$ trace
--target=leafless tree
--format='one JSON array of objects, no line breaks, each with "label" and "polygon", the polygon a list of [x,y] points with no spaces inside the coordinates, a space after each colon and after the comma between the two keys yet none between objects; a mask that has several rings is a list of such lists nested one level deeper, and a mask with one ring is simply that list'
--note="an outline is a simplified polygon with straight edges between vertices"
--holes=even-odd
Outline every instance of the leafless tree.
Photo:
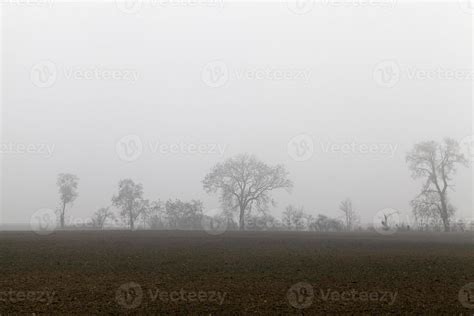
[{"label": "leafless tree", "polygon": [[119,191],[117,195],[112,197],[112,202],[114,206],[120,209],[120,215],[124,221],[128,224],[131,230],[135,229],[135,223],[140,215],[145,214],[149,206],[148,200],[143,199],[143,188],[141,184],[136,184],[130,179],[126,179],[119,182]]},{"label": "leafless tree", "polygon": [[213,167],[210,173],[206,175],[203,184],[204,188],[207,193],[220,193],[220,199],[224,207],[239,211],[239,224],[240,230],[245,230],[245,218],[246,214],[251,212],[252,207],[262,210],[266,209],[269,203],[275,204],[270,195],[270,192],[277,189],[286,189],[288,192],[292,187],[292,183],[288,178],[288,173],[283,165],[270,166],[260,161],[256,157],[244,154],[228,159],[228,160]]},{"label": "leafless tree", "polygon": [[114,213],[112,211],[111,212],[109,207],[104,207],[106,208],[101,208],[95,212],[93,217],[92,219],[92,223],[93,227],[99,229],[103,229],[103,228],[105,224],[108,219],[114,219],[115,217]]},{"label": "leafless tree", "polygon": [[282,221],[286,228],[286,229],[290,230],[303,231],[308,226],[304,224],[307,217],[302,207],[296,207],[292,205],[289,205],[289,207],[288,205],[283,213]]},{"label": "leafless tree", "polygon": [[310,224],[310,229],[315,231],[324,232],[338,232],[343,231],[344,227],[344,224],[340,221],[336,219],[330,218],[324,215],[320,214],[314,222]]},{"label": "leafless tree", "polygon": [[[420,194],[418,197],[411,201],[412,211],[419,228],[422,230],[428,229],[429,227],[434,228],[444,224],[441,217],[441,212],[440,208],[441,206],[439,194],[432,192],[426,192],[428,193]],[[455,213],[455,207],[448,202],[448,218],[451,218]]]},{"label": "leafless tree", "polygon": [[189,202],[185,202],[178,200],[168,200],[165,205],[165,214],[166,218],[169,228],[174,229],[181,229],[190,230],[197,229],[201,228],[201,222],[203,215],[203,206],[201,201],[195,200]]},{"label": "leafless tree", "polygon": [[71,174],[59,174],[57,180],[57,184],[59,191],[61,204],[61,208],[59,209],[60,223],[61,228],[64,228],[65,224],[65,213],[67,204],[72,204],[78,195],[77,191],[79,178],[75,175]]},{"label": "leafless tree", "polygon": [[452,139],[447,138],[443,142],[439,143],[432,141],[423,142],[415,145],[412,151],[408,154],[406,159],[410,170],[412,171],[412,177],[415,179],[421,178],[425,180],[422,191],[417,199],[420,199],[430,203],[435,203],[435,207],[443,223],[444,231],[449,231],[450,227],[450,219],[451,215],[448,197],[448,188],[452,187],[452,181],[457,169],[458,165],[468,166],[468,161],[462,153],[458,142]]},{"label": "leafless tree", "polygon": [[358,216],[354,210],[353,211],[353,207],[352,200],[348,198],[341,202],[339,209],[343,214],[343,218],[346,228],[347,231],[351,231],[356,223],[358,222]]},{"label": "leafless tree", "polygon": [[151,202],[149,207],[146,211],[146,212],[142,214],[143,221],[144,221],[143,225],[144,227],[148,225],[150,229],[161,229],[166,228],[164,207],[161,201],[155,201]]}]

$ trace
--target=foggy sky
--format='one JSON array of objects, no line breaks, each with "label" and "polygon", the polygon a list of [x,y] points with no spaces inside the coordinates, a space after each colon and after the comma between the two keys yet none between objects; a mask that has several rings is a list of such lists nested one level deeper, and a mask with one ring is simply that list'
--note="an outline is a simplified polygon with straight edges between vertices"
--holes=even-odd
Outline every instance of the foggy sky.
[{"label": "foggy sky", "polygon": [[[153,200],[174,198],[203,200],[207,210],[219,207],[218,197],[203,192],[201,181],[213,165],[239,153],[251,153],[269,164],[283,163],[295,185],[291,194],[275,191],[276,206],[271,213],[278,216],[287,204],[303,206],[308,213],[338,216],[339,202],[349,196],[364,222],[370,222],[377,211],[391,207],[410,214],[409,201],[419,193],[422,183],[411,179],[405,160],[406,153],[416,142],[450,137],[460,140],[472,134],[472,80],[440,77],[448,71],[472,70],[472,16],[457,1],[442,3],[376,5],[368,6],[354,0],[338,6],[329,1],[318,1],[309,12],[296,12],[284,2],[249,4],[226,2],[215,5],[189,6],[184,0],[167,6],[162,2],[143,2],[136,11],[126,12],[113,2],[35,4],[12,2],[4,4],[2,20],[2,144],[22,144],[53,149],[50,156],[48,152],[2,153],[2,219],[4,223],[29,222],[30,215],[40,208],[57,208],[56,175],[67,171],[80,176],[79,195],[68,215],[87,218],[100,207],[108,206],[120,179],[129,178],[144,185],[145,197]],[[450,193],[453,204],[458,208],[457,217],[472,217],[472,170],[461,168],[455,179],[456,191]],[[134,162],[123,161],[117,151],[117,142],[127,135],[137,135],[143,143],[143,153]],[[311,136],[315,151],[309,160],[295,161],[292,157],[290,140],[299,135]],[[35,66],[46,61],[54,63],[58,76],[51,86],[43,88],[36,85],[32,73]],[[402,73],[392,88],[381,85],[373,75],[384,61],[396,63]],[[170,144],[201,146],[206,150],[219,146],[225,153],[165,153]],[[228,79],[212,87],[206,78],[208,65],[226,65]],[[325,151],[345,144],[356,148],[356,152]],[[377,147],[380,152],[367,154],[360,151],[367,145]],[[106,78],[108,70],[114,70],[122,79]],[[436,73],[434,78],[423,78],[422,71]],[[381,153],[382,148],[397,148],[393,153]],[[154,152],[156,144],[164,144],[161,152]]]}]

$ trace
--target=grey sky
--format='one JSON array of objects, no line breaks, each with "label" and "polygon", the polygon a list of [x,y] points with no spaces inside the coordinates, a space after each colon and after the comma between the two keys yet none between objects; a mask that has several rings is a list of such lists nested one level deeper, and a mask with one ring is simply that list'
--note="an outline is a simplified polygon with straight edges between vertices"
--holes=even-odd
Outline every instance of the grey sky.
[{"label": "grey sky", "polygon": [[[3,6],[2,80],[2,214],[4,222],[28,222],[31,214],[41,208],[55,208],[58,203],[56,175],[64,171],[80,176],[79,196],[69,214],[75,217],[87,217],[100,207],[109,205],[120,178],[131,178],[144,184],[146,198],[154,199],[202,199],[208,209],[219,207],[217,197],[205,195],[200,181],[215,163],[239,153],[252,153],[270,164],[282,163],[286,165],[295,184],[292,194],[279,192],[274,195],[278,205],[271,213],[278,215],[287,204],[301,205],[310,213],[338,216],[337,208],[342,198],[351,197],[364,222],[370,222],[377,211],[392,207],[409,214],[409,202],[419,191],[422,182],[412,180],[405,164],[405,153],[418,141],[439,140],[447,136],[460,140],[472,134],[472,64],[472,13],[458,2],[411,4],[382,1],[382,5],[363,5],[363,1],[349,1],[342,5],[329,1],[315,1],[314,7],[300,11],[285,2],[210,5],[190,6],[188,2],[144,2],[128,11],[113,3],[67,3],[39,4],[10,2]],[[472,217],[472,170],[460,168],[452,198],[460,217]],[[143,152],[132,162],[125,162],[116,143],[128,135],[139,136]],[[299,141],[312,139],[314,146],[313,154],[300,162],[291,141],[295,136],[302,149],[308,148]],[[50,66],[56,71],[56,78],[40,82],[37,74]],[[169,145],[179,145],[179,153],[172,153]],[[216,69],[215,78],[208,75]],[[364,153],[371,148],[376,153]]]}]

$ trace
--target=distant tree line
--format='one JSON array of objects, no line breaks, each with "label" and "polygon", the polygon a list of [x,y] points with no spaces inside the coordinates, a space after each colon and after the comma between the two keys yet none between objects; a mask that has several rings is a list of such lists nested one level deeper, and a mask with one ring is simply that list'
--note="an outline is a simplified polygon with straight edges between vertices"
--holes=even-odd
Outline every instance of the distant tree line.
[{"label": "distant tree line", "polygon": [[[280,219],[269,214],[269,207],[277,205],[270,194],[276,190],[285,190],[289,193],[294,186],[284,165],[269,166],[252,155],[242,154],[215,165],[202,181],[203,189],[208,193],[218,195],[223,211],[212,215],[212,220],[225,221],[228,230],[278,230],[301,231],[336,232],[362,230],[359,217],[353,207],[352,199],[347,198],[339,204],[339,217],[331,218],[321,214],[315,217],[305,211],[303,207],[287,206]],[[461,153],[460,144],[449,138],[440,143],[434,141],[417,143],[406,159],[413,178],[424,180],[421,192],[411,201],[412,211],[416,222],[414,227],[401,223],[391,224],[391,214],[383,214],[380,223],[383,229],[410,230],[441,230],[447,231],[454,229],[465,230],[465,223],[451,223],[456,210],[449,200],[448,192],[452,187],[453,178],[458,166],[468,166],[468,159]],[[119,180],[117,193],[112,197],[110,206],[97,209],[92,218],[90,224],[93,228],[102,229],[107,226],[124,225],[130,229],[163,229],[198,230],[202,229],[202,222],[205,215],[203,203],[197,200],[183,201],[178,199],[165,201],[151,201],[144,198],[143,186],[130,179]],[[59,174],[57,182],[60,198],[60,206],[57,211],[61,228],[66,228],[65,217],[66,209],[74,202],[77,196],[79,178],[72,174]]]}]

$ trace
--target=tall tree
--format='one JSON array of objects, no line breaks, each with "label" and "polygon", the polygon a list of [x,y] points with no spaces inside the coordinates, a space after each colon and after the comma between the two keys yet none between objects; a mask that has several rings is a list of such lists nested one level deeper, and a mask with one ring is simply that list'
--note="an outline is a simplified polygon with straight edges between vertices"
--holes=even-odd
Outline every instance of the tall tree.
[{"label": "tall tree", "polygon": [[239,212],[239,224],[240,230],[245,230],[245,220],[246,212],[250,213],[253,206],[263,211],[270,203],[275,204],[270,195],[273,190],[280,189],[286,189],[288,192],[292,187],[292,183],[288,178],[288,173],[283,165],[270,166],[260,161],[254,156],[245,154],[241,154],[213,167],[210,173],[206,175],[203,184],[204,188],[207,193],[220,193],[220,199],[223,206]]},{"label": "tall tree", "polygon": [[124,179],[119,182],[119,190],[117,195],[113,196],[112,200],[112,204],[116,207],[120,209],[120,215],[124,221],[128,224],[130,229],[133,230],[135,229],[135,224],[139,216],[146,213],[149,206],[149,202],[143,198],[143,188],[141,184],[135,184],[133,180],[129,179]]},{"label": "tall tree", "polygon": [[434,205],[443,223],[444,231],[449,231],[450,227],[450,217],[453,215],[452,208],[449,203],[448,194],[448,188],[452,187],[453,178],[459,165],[468,166],[468,161],[462,153],[458,142],[447,137],[443,142],[428,141],[419,143],[415,145],[412,151],[408,154],[406,159],[413,178],[416,179],[420,178],[425,180],[421,194],[411,204],[419,206],[421,201],[426,204]]},{"label": "tall tree", "polygon": [[346,228],[347,231],[351,231],[356,223],[358,222],[358,217],[356,213],[353,208],[352,200],[348,198],[341,202],[339,209],[343,214],[343,217]]},{"label": "tall tree", "polygon": [[59,209],[60,221],[60,225],[63,229],[65,225],[65,214],[66,208],[68,204],[72,204],[78,195],[77,191],[79,178],[75,175],[71,174],[59,174],[57,180],[57,184],[60,196],[61,206]]}]

